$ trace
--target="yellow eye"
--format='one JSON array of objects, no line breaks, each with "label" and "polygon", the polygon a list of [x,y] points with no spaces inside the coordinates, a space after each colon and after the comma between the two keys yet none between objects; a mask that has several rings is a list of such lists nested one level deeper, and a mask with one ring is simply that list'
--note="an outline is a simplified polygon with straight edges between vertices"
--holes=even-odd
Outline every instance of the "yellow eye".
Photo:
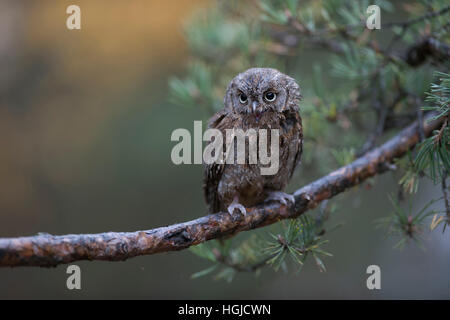
[{"label": "yellow eye", "polygon": [[248,98],[247,97],[244,93],[241,93],[239,96],[239,101],[243,104],[247,103]]},{"label": "yellow eye", "polygon": [[276,98],[276,94],[275,93],[271,91],[267,91],[264,95],[264,99],[269,102],[273,102]]}]

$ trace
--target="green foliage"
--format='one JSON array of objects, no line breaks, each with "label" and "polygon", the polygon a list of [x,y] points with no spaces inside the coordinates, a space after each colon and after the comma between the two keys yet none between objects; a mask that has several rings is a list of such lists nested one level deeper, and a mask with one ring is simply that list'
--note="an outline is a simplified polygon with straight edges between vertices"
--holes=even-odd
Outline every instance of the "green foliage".
[{"label": "green foliage", "polygon": [[[441,182],[445,201],[447,196],[445,180],[450,169],[449,140],[450,129],[448,126],[450,91],[450,75],[442,72],[436,72],[435,75],[438,79],[439,83],[431,85],[430,91],[426,95],[426,102],[431,104],[422,108],[422,110],[434,112],[434,116],[431,117],[430,121],[435,121],[439,119],[444,119],[443,124],[439,130],[435,130],[431,136],[423,140],[416,148],[417,152],[414,158],[410,153],[403,159],[396,162],[406,171],[399,183],[407,193],[417,193],[419,182],[421,177],[426,177],[435,183]],[[444,223],[444,231],[449,219],[449,212],[446,212],[447,216],[440,215],[431,211],[426,214],[423,211],[417,220],[420,224],[424,218],[434,213],[433,221],[431,222],[430,229],[434,230],[439,224]],[[390,218],[396,221],[393,225],[398,227],[397,230],[406,230],[405,217],[400,214],[397,214]],[[426,208],[432,203],[437,201],[430,201]],[[404,237],[401,244],[403,245],[406,239]],[[396,212],[400,212],[396,206]]]},{"label": "green foliage", "polygon": [[423,207],[417,214],[413,215],[411,212],[411,202],[408,210],[401,207],[399,202],[395,198],[391,196],[390,199],[394,209],[393,215],[387,217],[378,219],[376,222],[378,227],[386,228],[388,236],[399,236],[400,240],[396,243],[395,248],[402,248],[409,240],[413,240],[420,245],[419,241],[420,237],[423,232],[426,218],[438,212],[438,211],[429,209],[430,205],[442,199],[433,200]]},{"label": "green foliage", "polygon": [[438,130],[432,137],[426,139],[421,143],[419,151],[415,159],[415,168],[417,172],[424,172],[427,170],[432,181],[436,183],[444,176],[445,171],[450,172],[450,161],[448,152],[449,142],[448,128],[444,128],[442,135]]},{"label": "green foliage", "polygon": [[343,55],[334,57],[332,64],[332,74],[339,78],[357,81],[363,81],[368,80],[368,77],[376,71],[379,62],[374,51],[364,48],[359,49],[352,44],[343,46]]},{"label": "green foliage", "polygon": [[355,149],[353,148],[345,148],[340,150],[336,149],[332,149],[331,152],[336,161],[339,165],[339,166],[343,166],[348,164],[352,162],[355,158]]},{"label": "green foliage", "polygon": [[241,272],[245,271],[250,272],[255,272],[258,276],[260,268],[264,267],[265,263],[264,256],[258,248],[262,247],[263,240],[259,236],[253,235],[236,246],[233,246],[233,239],[228,239],[214,240],[209,242],[200,244],[196,246],[190,247],[191,251],[198,256],[214,263],[213,265],[203,270],[192,275],[192,278],[202,277],[217,271],[214,277],[217,280],[225,280],[229,282],[232,281],[237,272]]},{"label": "green foliage", "polygon": [[267,261],[277,271],[281,268],[286,269],[285,262],[286,256],[289,256],[293,262],[297,264],[299,270],[303,265],[307,256],[312,255],[320,271],[326,271],[325,266],[321,259],[321,256],[331,256],[333,255],[322,250],[320,247],[329,242],[326,240],[322,240],[322,237],[317,234],[316,225],[313,219],[312,219],[307,215],[303,215],[297,219],[293,219],[289,221],[284,229],[283,235],[277,235],[271,234],[272,239],[264,249],[269,255],[271,258]]},{"label": "green foliage", "polygon": [[402,178],[398,182],[403,189],[404,192],[409,193],[416,193],[419,188],[419,183],[420,177],[414,165],[412,158],[410,151],[407,157],[397,160],[397,165],[402,167],[406,171]]},{"label": "green foliage", "polygon": [[212,73],[210,68],[204,64],[198,63],[190,67],[190,77],[183,80],[176,78],[171,78],[169,81],[169,85],[172,92],[171,99],[172,103],[189,107],[204,107],[212,111],[219,110],[219,104],[218,97],[214,95],[212,84]]},{"label": "green foliage", "polygon": [[436,84],[431,84],[431,88],[429,93],[427,93],[426,101],[432,102],[434,106],[424,107],[423,110],[431,110],[437,112],[437,115],[432,119],[438,119],[447,115],[450,110],[449,101],[450,103],[450,75],[442,72],[435,72],[435,76],[439,79],[440,83]]},{"label": "green foliage", "polygon": [[448,125],[450,93],[450,75],[445,73],[437,72],[435,75],[439,77],[440,83],[431,85],[431,89],[427,96],[426,101],[431,102],[431,106],[424,107],[421,109],[435,112],[436,115],[429,120],[432,121],[442,118],[446,119],[440,130],[436,130],[431,137],[424,140],[418,147],[419,150],[414,161],[415,168],[417,172],[428,172],[429,176],[434,183],[436,183],[443,178],[446,172],[450,172],[450,156],[448,151],[450,144],[450,128]]},{"label": "green foliage", "polygon": [[430,103],[421,110],[434,112],[435,116],[431,117],[430,121],[435,121],[442,118],[445,120],[442,126],[439,130],[435,130],[431,136],[425,139],[416,147],[417,151],[413,160],[410,152],[407,158],[397,161],[405,169],[405,173],[399,182],[408,193],[416,193],[418,189],[419,178],[424,175],[430,178],[434,183],[438,183],[450,170],[450,156],[448,151],[450,143],[450,129],[448,125],[450,92],[450,75],[442,72],[436,72],[435,75],[440,82],[436,84],[431,84],[430,91],[426,93],[426,102]]},{"label": "green foliage", "polygon": [[233,239],[221,240],[216,240],[194,246],[190,248],[193,253],[202,258],[214,263],[213,265],[192,275],[194,279],[211,274],[217,271],[213,279],[220,280],[232,281],[235,276],[238,272],[253,272],[258,276],[264,267],[270,266],[276,271],[281,270],[288,271],[288,266],[285,258],[290,257],[292,262],[297,270],[300,271],[308,256],[312,256],[320,271],[326,271],[325,265],[321,259],[325,256],[332,256],[331,254],[323,250],[322,246],[329,242],[320,235],[324,233],[322,227],[322,221],[313,219],[305,214],[296,219],[292,219],[286,222],[282,222],[280,233],[276,234],[270,233],[270,240],[265,240],[262,236],[253,235],[246,240],[233,247]]}]

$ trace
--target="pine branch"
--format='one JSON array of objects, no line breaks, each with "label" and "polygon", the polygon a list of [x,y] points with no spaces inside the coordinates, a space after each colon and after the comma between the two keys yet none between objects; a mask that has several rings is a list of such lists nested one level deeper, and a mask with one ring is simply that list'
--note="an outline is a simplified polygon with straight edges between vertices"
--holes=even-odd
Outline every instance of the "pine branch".
[{"label": "pine branch", "polygon": [[[447,61],[450,56],[450,47],[436,38],[432,35],[423,39],[419,39],[402,53],[398,54],[394,54],[391,50],[392,46],[404,36],[407,29],[418,23],[450,13],[450,6],[447,6],[436,12],[429,12],[417,18],[401,22],[395,22],[383,24],[383,28],[401,27],[402,31],[394,37],[392,42],[388,45],[386,49],[382,49],[377,42],[371,41],[363,44],[366,48],[370,49],[382,57],[387,62],[398,64],[405,63],[413,67],[417,67],[424,63],[428,57],[439,62]],[[355,35],[351,31],[367,30],[364,23],[344,26],[332,29],[328,28],[324,29],[311,30],[305,25],[288,14],[288,19],[290,28],[298,33],[299,37],[311,46],[321,48],[325,48],[335,53],[340,54],[345,52],[344,47],[341,42],[337,37],[339,36],[351,42],[360,43],[359,35]],[[282,33],[278,32],[277,36],[283,42]],[[296,46],[301,41],[288,41]],[[292,33],[289,33],[287,38],[292,39]],[[448,24],[441,28],[446,29]],[[284,51],[289,53],[289,50]],[[329,38],[333,36],[336,38]],[[290,45],[284,44],[288,47]],[[282,52],[277,53],[282,54]]]},{"label": "pine branch", "polygon": [[405,21],[401,22],[393,22],[384,24],[383,26],[389,28],[397,26],[398,27],[407,28],[417,23],[423,22],[423,21],[427,20],[444,15],[450,11],[450,5],[446,6],[441,9],[437,11],[431,11],[419,17]]},{"label": "pine branch", "polygon": [[[240,232],[254,229],[272,224],[284,219],[294,218],[315,207],[324,200],[329,199],[350,188],[359,185],[368,178],[384,172],[392,168],[392,162],[414,147],[419,140],[419,126],[416,122],[399,133],[387,142],[351,163],[305,186],[294,193],[295,199],[295,205],[287,206],[272,202],[249,208],[246,217],[238,215],[232,216],[223,212],[205,216],[188,222],[173,225],[144,231],[128,232],[111,232],[96,234],[86,234],[54,236],[49,234],[26,237],[12,238],[0,238],[0,266],[34,266],[49,267],[81,260],[99,260],[118,261],[138,256],[185,249],[191,246],[213,239],[234,235]],[[430,118],[425,116],[424,131],[426,137],[442,125],[442,119],[431,122],[426,121]]]}]

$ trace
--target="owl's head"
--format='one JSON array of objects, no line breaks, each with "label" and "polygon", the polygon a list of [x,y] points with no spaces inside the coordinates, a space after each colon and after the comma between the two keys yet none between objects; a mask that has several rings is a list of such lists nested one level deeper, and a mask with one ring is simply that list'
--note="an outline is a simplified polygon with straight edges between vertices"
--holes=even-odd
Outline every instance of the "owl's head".
[{"label": "owl's head", "polygon": [[251,68],[235,77],[228,86],[224,101],[225,108],[233,112],[243,114],[252,114],[258,119],[266,111],[281,112],[288,110],[298,110],[298,104],[301,97],[299,86],[294,79],[282,73],[275,69],[267,68]]}]

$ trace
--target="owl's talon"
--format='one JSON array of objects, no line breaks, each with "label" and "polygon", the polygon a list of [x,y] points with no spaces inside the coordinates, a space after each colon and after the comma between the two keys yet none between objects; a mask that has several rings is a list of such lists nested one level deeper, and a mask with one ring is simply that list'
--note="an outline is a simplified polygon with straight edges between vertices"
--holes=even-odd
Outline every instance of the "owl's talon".
[{"label": "owl's talon", "polygon": [[267,198],[266,197],[266,201],[277,201],[284,205],[288,205],[288,202],[295,204],[295,198],[293,195],[289,194],[279,191],[274,191],[276,192],[271,192]]},{"label": "owl's talon", "polygon": [[239,203],[233,203],[229,205],[227,209],[229,214],[232,216],[234,212],[235,209],[238,209],[242,215],[246,216],[246,210],[244,206]]}]

